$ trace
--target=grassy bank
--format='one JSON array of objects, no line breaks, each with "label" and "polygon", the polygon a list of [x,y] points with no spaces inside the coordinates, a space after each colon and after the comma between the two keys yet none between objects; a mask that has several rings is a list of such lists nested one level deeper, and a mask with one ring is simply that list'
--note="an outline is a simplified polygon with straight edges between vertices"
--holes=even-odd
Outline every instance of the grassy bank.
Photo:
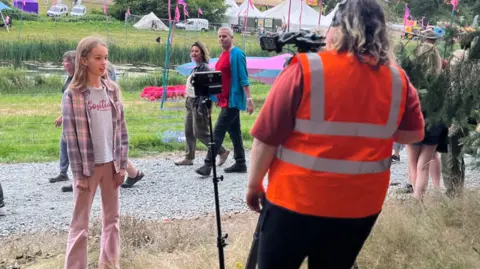
[{"label": "grassy bank", "polygon": [[[0,61],[5,61],[17,66],[21,66],[23,61],[54,62],[61,62],[64,52],[76,49],[77,42],[62,40],[58,41],[40,40],[24,40],[22,41],[0,41]],[[153,42],[149,45],[128,46],[118,45],[121,43],[113,43],[109,45],[109,57],[112,62],[120,64],[150,64],[158,66],[164,66],[166,57],[166,47],[162,45],[158,45]],[[190,54],[190,46],[194,41],[189,41],[184,44],[176,43],[170,53],[170,66],[182,65],[191,61]],[[250,56],[268,56],[268,54],[260,49],[257,45],[250,42],[247,46],[247,54]],[[209,47],[212,57],[218,57],[221,52],[221,48],[217,45]]]},{"label": "grassy bank", "polygon": [[[61,114],[61,92],[62,80],[55,76],[48,77],[38,76],[30,80],[23,79],[17,71],[4,71],[0,77],[0,102],[0,162],[30,162],[56,160],[59,154],[59,138],[62,130],[53,126],[54,120]],[[177,142],[178,132],[183,132],[184,107],[184,100],[172,101],[165,103],[164,109],[160,109],[160,103],[147,101],[140,98],[140,94],[144,87],[161,80],[159,74],[120,80],[120,84],[123,90],[123,97],[125,105],[126,116],[130,137],[130,157],[142,156],[175,150],[183,150],[184,146],[182,142]],[[246,147],[250,147],[252,138],[249,134],[251,128],[270,87],[266,85],[253,84],[252,93],[256,106],[256,112],[250,116],[242,112],[242,130]],[[178,75],[170,75],[169,85],[176,85],[185,83],[185,77]],[[215,108],[213,115],[215,121],[220,109]],[[226,146],[231,147],[230,141],[226,138]],[[4,79],[8,74],[12,75],[10,80]],[[206,149],[203,145],[199,145],[199,149]]]},{"label": "grassy bank", "polygon": [[[159,65],[163,66],[165,58],[165,45],[168,33],[164,31],[137,30],[131,25],[126,26],[121,22],[113,22],[108,24],[108,33],[105,23],[96,21],[66,22],[42,21],[25,21],[21,26],[17,23],[10,33],[2,33],[0,40],[0,61],[10,61],[18,65],[23,61],[58,62],[65,51],[75,49],[78,41],[84,37],[92,35],[101,37],[110,44],[110,57],[114,63],[128,63],[132,64],[139,63]],[[182,64],[190,61],[189,53],[191,44],[198,39],[206,43],[213,57],[218,57],[221,49],[218,43],[216,32],[211,31],[206,33],[194,32],[188,32],[176,29],[173,38],[174,46],[170,60],[173,65]],[[247,38],[245,50],[249,56],[268,55],[260,49],[259,42],[255,37],[251,36]],[[243,48],[242,35],[236,34],[235,38],[237,45]],[[157,37],[163,38],[160,45],[155,41]]]},{"label": "grassy bank", "polygon": [[[388,201],[378,221],[357,260],[361,269],[445,269],[460,268],[465,269],[480,268],[480,231],[477,226],[480,215],[480,191],[468,192],[464,198],[452,201],[439,197],[430,197],[423,209],[417,204],[410,201],[403,202],[392,200]],[[141,220],[132,216],[124,216],[121,220],[122,252],[121,267],[130,269],[143,268],[218,268],[215,221],[212,216],[195,220],[186,220],[165,222]],[[20,236],[6,241],[0,251],[0,256],[6,258],[7,264],[12,264],[16,261],[22,264],[22,268],[35,269],[51,269],[62,268],[66,241],[66,233],[48,233]],[[251,213],[245,213],[232,216],[223,216],[223,230],[229,234],[228,245],[225,250],[226,268],[244,268],[258,215]],[[99,254],[100,227],[97,220],[90,232],[89,249],[90,266],[96,267]]]},{"label": "grassy bank", "polygon": [[[58,95],[63,85],[65,77],[58,75],[47,75],[39,73],[32,76],[27,75],[27,70],[23,69],[15,69],[12,67],[0,67],[0,94],[21,94],[28,95],[51,94]],[[140,92],[145,86],[162,86],[162,81],[163,73],[159,71],[145,74],[146,75],[131,76],[128,74],[121,75],[118,79],[123,92]],[[179,85],[185,83],[186,77],[181,75],[174,71],[170,71],[168,78],[168,85]]]}]

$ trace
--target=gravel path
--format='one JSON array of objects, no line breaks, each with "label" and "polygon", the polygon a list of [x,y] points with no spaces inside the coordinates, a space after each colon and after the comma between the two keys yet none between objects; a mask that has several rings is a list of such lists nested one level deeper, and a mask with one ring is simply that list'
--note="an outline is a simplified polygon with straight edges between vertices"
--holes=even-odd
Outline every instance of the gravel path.
[{"label": "gravel path", "polygon": [[[146,177],[131,189],[121,189],[121,215],[132,215],[148,219],[159,219],[190,218],[214,213],[213,185],[211,179],[202,178],[194,173],[194,168],[200,167],[204,153],[199,153],[194,167],[176,167],[172,161],[177,157],[172,154],[160,158],[144,159],[132,159],[135,166],[146,173]],[[0,237],[21,233],[33,233],[43,230],[67,230],[71,218],[72,204],[72,193],[61,193],[60,187],[71,182],[49,183],[48,178],[56,175],[58,168],[58,162],[49,163],[33,163],[0,165],[0,178],[4,191],[6,208],[8,213],[7,217],[0,217]],[[223,174],[223,167],[218,171],[225,176],[224,181],[219,183],[220,200],[222,212],[238,212],[247,210],[244,199],[247,174]],[[404,149],[401,153],[401,162],[392,164],[392,181],[402,183],[392,189],[400,187],[407,182],[407,168],[406,153]],[[475,188],[480,187],[479,173],[468,167],[466,178],[466,184],[468,188]],[[100,206],[99,193],[97,193],[92,210],[92,217],[100,217]],[[224,167],[229,166],[233,161],[231,156]],[[467,157],[467,164],[472,161]]]}]

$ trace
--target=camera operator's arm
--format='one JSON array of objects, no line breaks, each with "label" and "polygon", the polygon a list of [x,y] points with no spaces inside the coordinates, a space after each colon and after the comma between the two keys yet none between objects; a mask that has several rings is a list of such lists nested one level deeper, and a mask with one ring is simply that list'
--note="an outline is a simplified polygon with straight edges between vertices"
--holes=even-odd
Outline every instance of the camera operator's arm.
[{"label": "camera operator's arm", "polygon": [[295,118],[302,96],[302,76],[300,64],[296,63],[287,67],[279,76],[273,85],[271,90],[251,131],[254,141],[252,148],[250,170],[247,192],[247,204],[252,210],[259,211],[259,200],[264,197],[263,180],[271,164],[275,157],[277,147],[283,143],[294,130]]},{"label": "camera operator's arm", "polygon": [[407,77],[408,85],[406,104],[405,111],[399,126],[393,137],[395,142],[402,144],[410,144],[418,142],[423,140],[424,136],[424,122],[423,115],[421,111],[421,106],[419,97],[417,92],[415,88],[410,83]]}]

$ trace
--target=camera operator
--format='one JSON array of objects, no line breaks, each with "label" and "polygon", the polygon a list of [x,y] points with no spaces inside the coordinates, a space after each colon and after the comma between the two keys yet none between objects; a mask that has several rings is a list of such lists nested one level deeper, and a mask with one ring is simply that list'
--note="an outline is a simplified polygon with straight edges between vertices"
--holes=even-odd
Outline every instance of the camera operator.
[{"label": "camera operator", "polygon": [[[326,50],[318,53],[298,54],[279,76],[273,86],[251,132],[254,139],[246,200],[250,209],[261,213],[258,259],[259,269],[272,268],[299,268],[304,259],[308,257],[309,268],[340,269],[351,268],[380,213],[387,193],[390,177],[391,152],[393,141],[406,144],[422,141],[424,134],[424,124],[418,94],[403,70],[394,63],[388,38],[384,12],[376,0],[347,0],[340,4],[328,33]],[[265,195],[263,180],[268,170],[268,187]],[[266,199],[262,210],[259,202]]]},{"label": "camera operator", "polygon": [[[215,145],[214,159],[218,153],[218,149],[222,146],[226,132],[228,132],[233,143],[235,164],[223,170],[227,173],[245,173],[247,170],[240,123],[240,110],[246,110],[250,116],[254,110],[254,105],[250,93],[246,61],[246,57],[243,51],[233,45],[233,32],[231,28],[227,27],[221,27],[218,31],[219,42],[223,50],[214,69],[221,72],[222,76],[222,93],[216,96],[217,101],[212,98],[221,107],[221,111],[216,123],[213,132]],[[211,157],[210,148],[203,166],[194,171],[203,176],[209,176],[213,165]]]}]

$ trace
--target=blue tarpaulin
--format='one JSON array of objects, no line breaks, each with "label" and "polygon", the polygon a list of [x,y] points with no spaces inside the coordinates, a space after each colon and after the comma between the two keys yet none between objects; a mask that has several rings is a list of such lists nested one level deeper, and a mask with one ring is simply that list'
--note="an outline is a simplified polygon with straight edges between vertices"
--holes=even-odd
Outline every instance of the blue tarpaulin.
[{"label": "blue tarpaulin", "polygon": [[12,9],[10,8],[6,5],[4,3],[0,2],[0,11],[5,10],[3,9],[8,10]]}]

